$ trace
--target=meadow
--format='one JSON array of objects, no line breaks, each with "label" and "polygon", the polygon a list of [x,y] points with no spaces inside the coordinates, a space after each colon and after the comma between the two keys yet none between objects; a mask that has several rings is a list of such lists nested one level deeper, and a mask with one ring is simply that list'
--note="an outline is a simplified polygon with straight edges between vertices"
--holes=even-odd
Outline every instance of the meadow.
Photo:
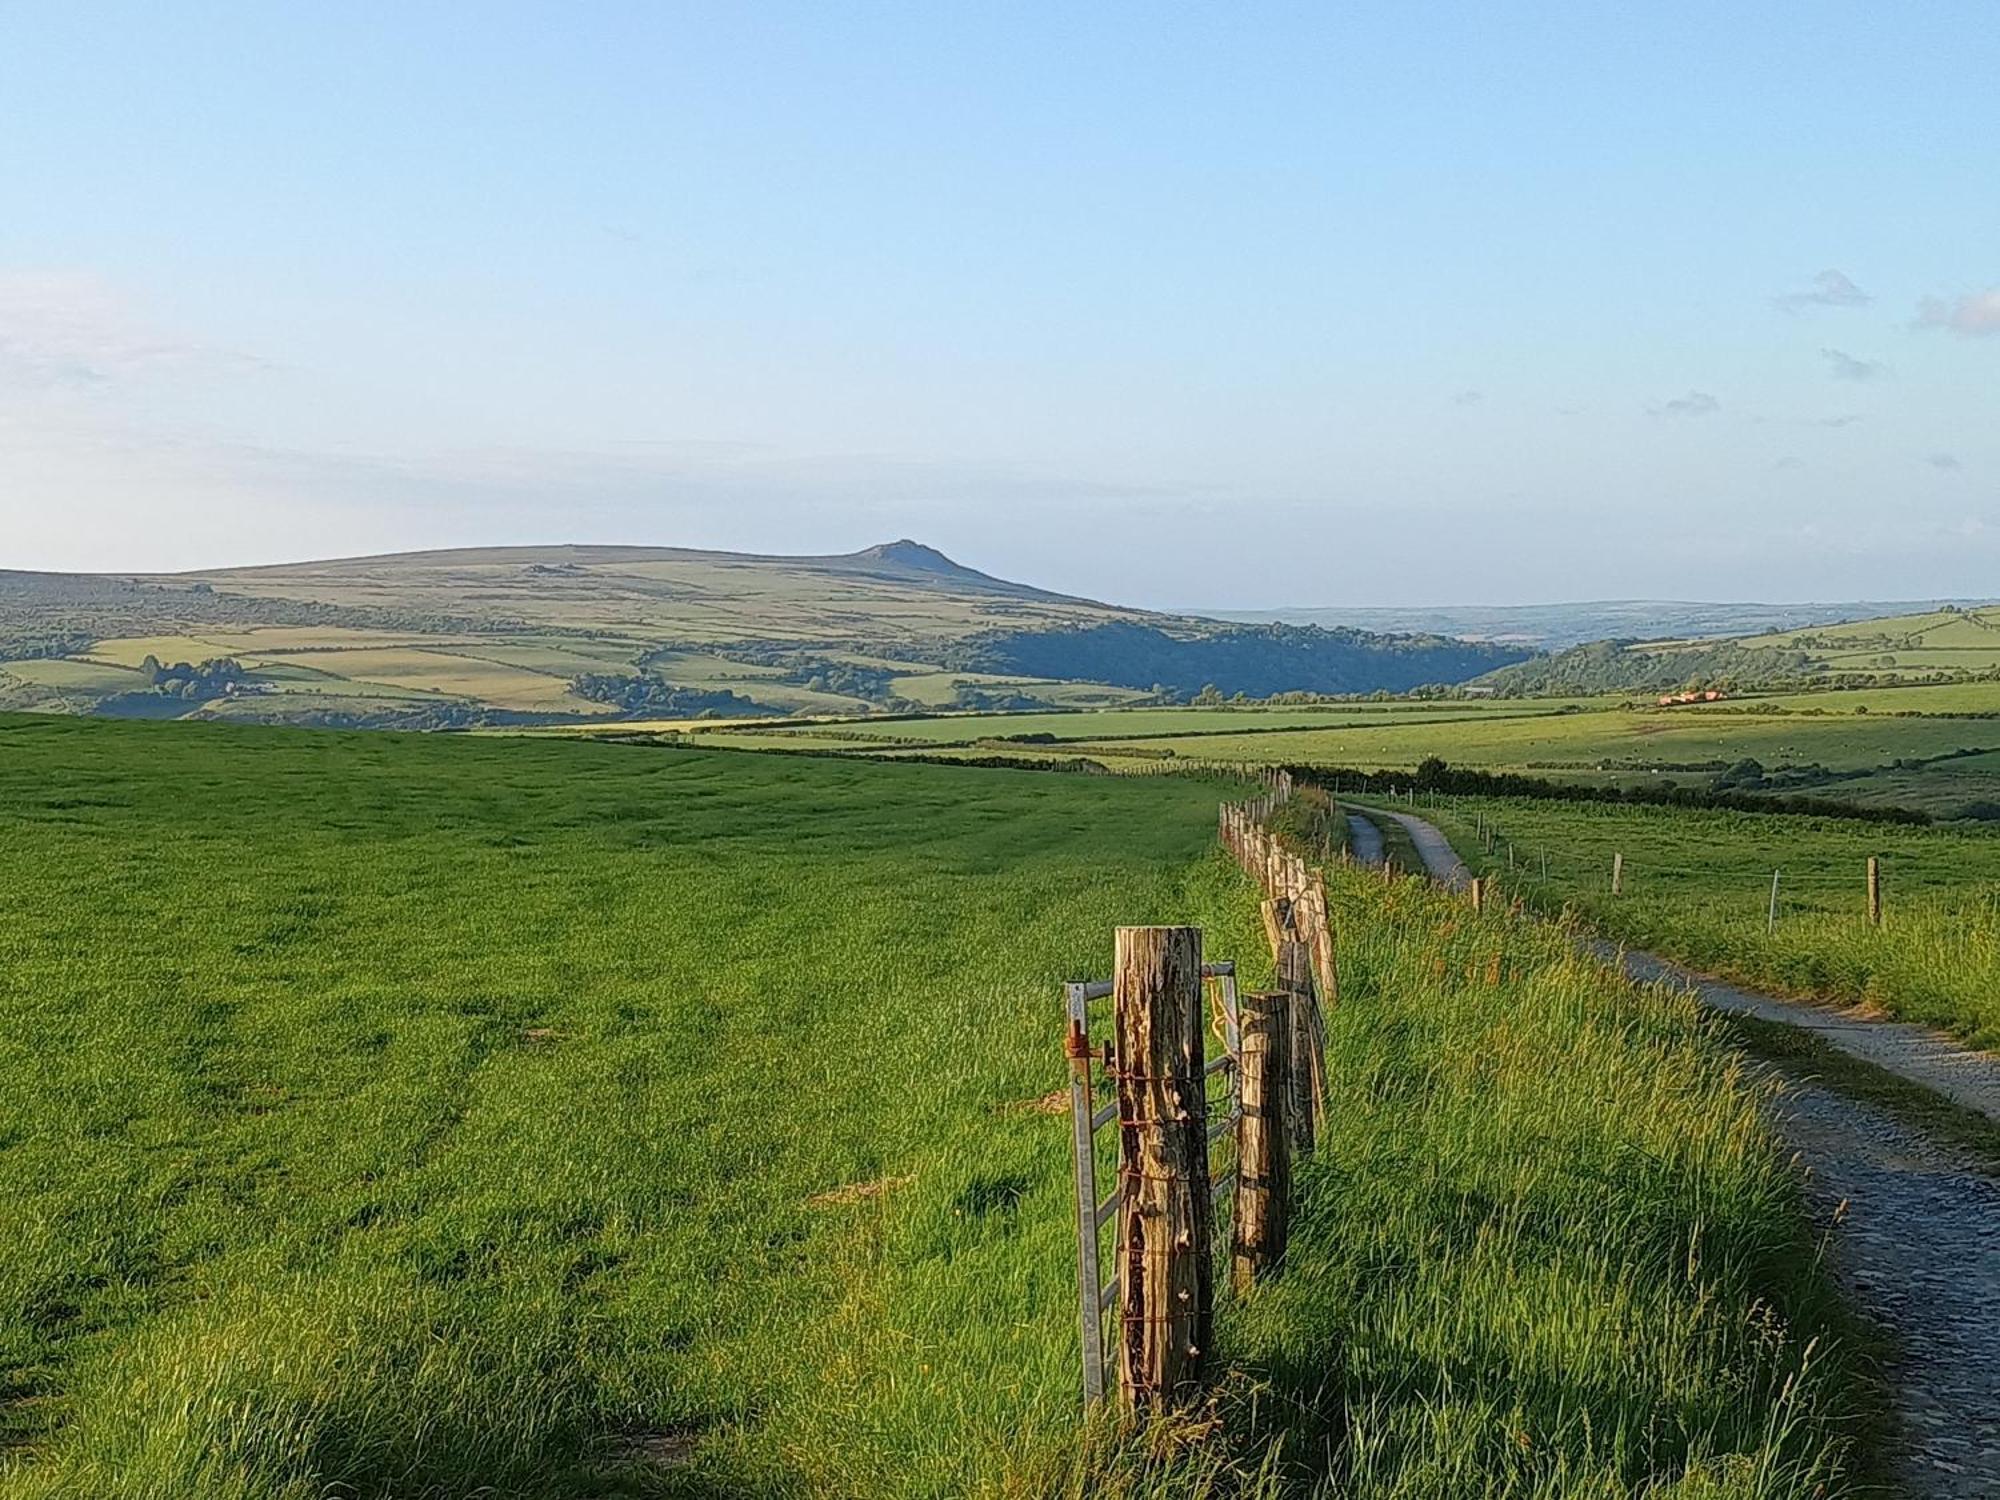
[{"label": "meadow", "polygon": [[1834,1317],[1790,1170],[1758,1110],[1763,1086],[1682,998],[1632,991],[1540,930],[1353,875],[1337,882],[1345,990],[1331,1027],[1336,1137],[1303,1177],[1292,1273],[1224,1314],[1224,1435],[1165,1458],[1077,1422],[1066,1127],[1042,1102],[1063,1082],[1057,981],[1107,969],[1114,924],[1193,919],[1260,983],[1258,919],[1246,884],[1210,846],[1218,785],[537,741],[0,717],[0,1280],[0,1495],[10,1500],[299,1500],[326,1495],[686,1496],[1306,1493],[1332,1479],[1349,1496],[1816,1495],[1854,1429],[1854,1374],[1822,1341]]},{"label": "meadow", "polygon": [[[1438,823],[1464,857],[1543,910],[1570,908],[1608,935],[1724,976],[1793,996],[1871,1003],[1895,1015],[1947,1028],[1986,1048],[2000,1047],[2000,837],[1978,828],[1910,828],[1817,817],[1673,808],[1471,798],[1443,800],[1423,813]],[[1878,929],[1866,921],[1865,868],[1871,855],[1880,861],[1885,920]],[[1613,855],[1624,855],[1623,894],[1610,893]],[[1769,921],[1772,872],[1779,875],[1776,922]],[[1495,829],[1494,850],[1482,851],[1480,827]]]},{"label": "meadow", "polygon": [[[1590,785],[1703,787],[1742,762],[1754,760],[1766,775],[1803,777],[1770,789],[1921,810],[1943,819],[2000,816],[2000,683],[1786,695],[1666,708],[1599,699],[1354,702],[1294,707],[1132,707],[1085,713],[961,714],[862,722],[680,726],[697,743],[759,749],[796,749],[856,755],[1008,756],[1024,761],[1090,759],[1118,771],[1265,765],[1408,771],[1432,755],[1456,765]],[[604,725],[605,732],[632,732],[649,726]]]}]

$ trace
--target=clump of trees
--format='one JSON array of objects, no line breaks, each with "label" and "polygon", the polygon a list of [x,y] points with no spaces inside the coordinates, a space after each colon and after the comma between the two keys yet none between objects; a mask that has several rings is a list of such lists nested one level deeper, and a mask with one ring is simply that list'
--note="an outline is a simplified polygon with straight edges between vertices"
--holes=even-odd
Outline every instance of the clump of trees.
[{"label": "clump of trees", "polygon": [[781,716],[784,711],[758,703],[729,689],[700,689],[675,686],[657,677],[625,673],[593,673],[580,675],[570,680],[570,691],[590,701],[609,704],[629,714],[689,718]]},{"label": "clump of trees", "polygon": [[1399,692],[1427,684],[1463,681],[1525,658],[1529,653],[1515,648],[1430,635],[1388,636],[1350,629],[1280,624],[1232,626],[1176,631],[1130,621],[1111,621],[1088,627],[990,632],[942,649],[946,669],[1006,675],[1101,682],[1129,688],[1185,693],[1213,687],[1217,696],[1257,697],[1295,691],[1315,693]]},{"label": "clump of trees", "polygon": [[239,660],[230,657],[212,658],[199,663],[179,662],[164,666],[155,655],[148,654],[137,668],[152,693],[162,696],[194,700],[202,700],[233,692],[249,677]]},{"label": "clump of trees", "polygon": [[0,629],[0,660],[55,659],[88,651],[93,638],[81,632],[59,630],[43,632],[26,629],[11,631]]},{"label": "clump of trees", "polygon": [[1733,642],[1660,651],[1630,640],[1608,640],[1574,647],[1556,654],[1506,667],[1486,680],[1498,697],[1585,695],[1624,691],[1657,693],[1710,688],[1737,690],[1752,687],[1787,686],[1812,679],[1813,660],[1805,651],[1743,646]]},{"label": "clump of trees", "polygon": [[954,686],[952,705],[956,709],[989,712],[1003,712],[1047,709],[1053,706],[1047,701],[1015,687],[985,687],[975,684],[961,682]]}]

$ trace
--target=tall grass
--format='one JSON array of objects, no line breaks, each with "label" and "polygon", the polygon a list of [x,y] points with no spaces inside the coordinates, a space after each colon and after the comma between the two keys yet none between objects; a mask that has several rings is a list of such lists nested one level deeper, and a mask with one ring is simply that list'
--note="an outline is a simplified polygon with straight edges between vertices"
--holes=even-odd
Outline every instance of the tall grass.
[{"label": "tall grass", "polygon": [[1838,1315],[1787,1159],[1760,1110],[1770,1092],[1683,996],[1628,986],[1548,930],[1471,912],[1411,881],[1386,890],[1363,873],[1335,874],[1344,991],[1329,1030],[1330,1131],[1301,1181],[1297,1234],[1284,1272],[1224,1318],[1231,1357],[1264,1391],[1257,1438],[1282,1441],[1289,1488],[1349,1496],[1810,1496],[1837,1488],[1857,1408],[1855,1373],[1828,1332]]},{"label": "tall grass", "polygon": [[620,748],[82,722],[0,723],[0,1495],[10,1500],[305,1500],[322,1496],[841,1496],[1306,1494],[1803,1496],[1834,1467],[1843,1367],[1806,1358],[1825,1295],[1791,1181],[1731,1056],[1680,1001],[1633,995],[1541,934],[1358,877],[1338,883],[1346,993],[1331,1027],[1334,1131],[1307,1174],[1289,1273],[1222,1316],[1229,1368],[1215,1432],[1078,1430],[1066,1128],[1041,1102],[1062,1083],[1056,980],[1105,970],[1116,923],[1192,919],[1257,982],[1258,918],[1241,877],[1210,848],[1215,791],[1202,785]]},{"label": "tall grass", "polygon": [[[1872,1003],[1896,1015],[1947,1028],[1986,1048],[2000,1047],[2000,836],[1977,830],[1864,826],[1836,819],[1668,808],[1585,806],[1502,799],[1463,799],[1437,811],[1436,818],[1468,861],[1499,876],[1513,892],[1546,911],[1569,907],[1597,928],[1632,945],[1668,954],[1705,970],[1795,996]],[[1870,855],[1880,858],[1885,892],[1883,925],[1866,922],[1864,865]],[[1493,855],[1482,855],[1474,829],[1480,815],[1502,835]],[[1612,897],[1608,872],[1614,851],[1625,856],[1624,894]],[[1780,873],[1777,921],[1768,920],[1772,871]],[[1509,872],[1505,849],[1515,844],[1514,868]]]},{"label": "tall grass", "polygon": [[575,745],[66,721],[11,721],[0,738],[0,1417],[7,1497],[319,1496],[336,1484],[362,1494],[588,1495],[644,1476],[651,1493],[921,1495],[968,1493],[1017,1460],[1070,1446],[1075,1406],[1065,1134],[1033,1101],[1061,1085],[1059,980],[1108,969],[1112,926],[1184,915],[1187,877],[1213,839],[1213,788]]}]

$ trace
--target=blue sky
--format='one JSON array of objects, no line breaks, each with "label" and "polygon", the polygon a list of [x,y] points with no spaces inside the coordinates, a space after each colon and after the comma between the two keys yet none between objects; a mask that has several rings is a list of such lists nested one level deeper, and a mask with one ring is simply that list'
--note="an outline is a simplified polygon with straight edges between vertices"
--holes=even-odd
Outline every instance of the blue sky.
[{"label": "blue sky", "polygon": [[1310,5],[0,4],[0,566],[146,570],[481,542],[604,540],[812,553],[910,534],[996,573],[1154,606],[1510,602],[1625,596],[1786,599],[2000,594],[2000,12],[1977,4]]}]

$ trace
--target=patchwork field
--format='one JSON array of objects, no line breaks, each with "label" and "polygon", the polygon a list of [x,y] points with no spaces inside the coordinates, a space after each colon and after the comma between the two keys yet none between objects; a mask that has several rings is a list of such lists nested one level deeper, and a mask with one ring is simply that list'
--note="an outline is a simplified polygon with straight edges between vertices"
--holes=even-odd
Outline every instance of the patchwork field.
[{"label": "patchwork field", "polygon": [[1346,988],[1332,1021],[1335,1137],[1302,1178],[1293,1274],[1224,1314],[1227,1395],[1213,1437],[1156,1453],[1077,1426],[1066,1128],[1038,1104],[1063,1078],[1056,981],[1105,969],[1116,923],[1193,919],[1259,983],[1257,913],[1238,874],[1210,849],[1216,785],[558,742],[0,717],[0,1244],[0,1494],[12,1500],[299,1500],[340,1493],[602,1497],[1305,1494],[1330,1481],[1342,1495],[1803,1497],[1838,1479],[1856,1397],[1790,1171],[1733,1051],[1678,998],[1630,990],[1544,932],[1354,876],[1337,883]]},{"label": "patchwork field", "polygon": [[[904,713],[931,708],[1002,710],[1187,700],[1208,684],[1257,697],[1294,689],[1334,695],[1462,681],[1527,654],[1519,648],[1447,639],[1231,623],[1097,603],[990,576],[907,539],[841,555],[784,557],[622,545],[471,548],[142,577],[0,571],[0,708],[133,717],[243,717],[340,726],[451,728],[618,717],[628,720]],[[157,673],[53,684],[18,666],[48,660],[197,668],[163,689]],[[332,693],[296,691],[285,669],[306,652],[324,679],[349,685]],[[424,700],[401,705],[379,701],[382,687],[411,689]]]},{"label": "patchwork field", "polygon": [[951,715],[850,724],[685,726],[695,743],[861,755],[917,753],[967,759],[1092,760],[1116,771],[1155,771],[1172,766],[1284,765],[1365,770],[1412,770],[1430,756],[1473,769],[1527,774],[1553,781],[1628,787],[1687,786],[1826,797],[1868,805],[1914,808],[1945,819],[2000,817],[2000,682],[1755,697],[1663,708],[1619,698],[1493,699],[1346,703],[1299,707],[1137,708],[1062,714]]}]

